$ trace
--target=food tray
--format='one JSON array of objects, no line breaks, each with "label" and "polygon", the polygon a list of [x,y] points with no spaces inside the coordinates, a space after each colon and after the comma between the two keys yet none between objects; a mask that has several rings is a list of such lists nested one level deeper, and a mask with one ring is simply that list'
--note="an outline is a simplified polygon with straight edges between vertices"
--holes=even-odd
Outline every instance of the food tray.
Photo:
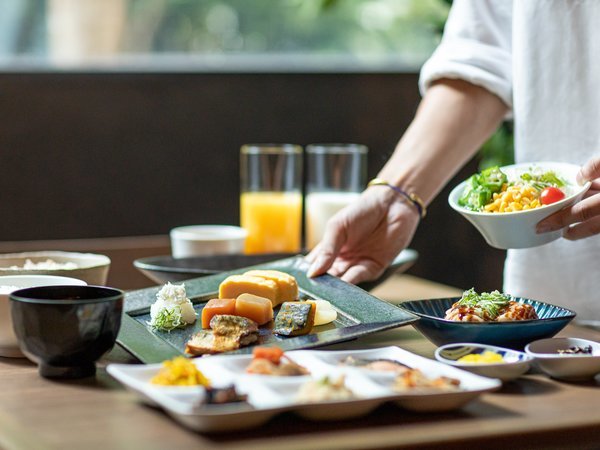
[{"label": "food tray", "polygon": [[[411,353],[398,347],[391,346],[377,349],[350,351],[326,351],[304,350],[285,352],[289,358],[308,369],[311,374],[306,376],[286,377],[246,374],[245,369],[252,359],[251,355],[221,355],[193,359],[196,365],[218,388],[234,384],[239,393],[248,394],[248,402],[219,405],[201,405],[205,390],[201,387],[174,386],[170,387],[153,385],[148,382],[158,371],[162,364],[140,365],[110,364],[107,369],[110,374],[149,404],[160,407],[178,422],[194,430],[204,432],[222,432],[259,426],[281,412],[290,411],[306,419],[318,421],[349,419],[366,415],[384,402],[393,402],[407,410],[423,412],[447,411],[459,408],[486,392],[493,391],[501,386],[501,380],[479,376]],[[455,391],[443,391],[429,390],[398,393],[391,389],[395,375],[361,368],[338,365],[347,356],[368,359],[390,359],[420,370],[429,378],[445,376],[460,380],[460,389]],[[344,374],[346,385],[359,397],[351,400],[300,404],[294,399],[300,387],[312,378],[321,379],[324,375],[336,378]]]},{"label": "food tray", "polygon": [[[274,344],[286,351],[291,350],[314,348],[360,337],[371,333],[401,326],[416,321],[417,316],[379,299],[359,288],[326,274],[315,278],[307,278],[306,273],[308,265],[301,255],[277,261],[213,275],[185,281],[186,291],[200,317],[202,308],[209,299],[217,297],[219,284],[230,275],[242,273],[250,269],[271,269],[289,273],[296,278],[302,299],[310,298],[328,300],[338,312],[338,318],[331,324],[315,327],[309,335],[294,337],[277,337],[267,328],[261,327],[260,345]],[[117,342],[144,363],[155,363],[183,354],[186,343],[193,334],[201,330],[200,320],[188,327],[167,332],[155,331],[148,326],[150,305],[156,300],[156,295],[162,286],[125,293],[125,312]],[[252,346],[239,349],[238,353],[252,353]]]},{"label": "food tray", "polygon": [[[133,262],[134,266],[150,279],[157,283],[164,283],[168,281],[176,283],[193,278],[210,275],[252,265],[263,264],[268,262],[296,256],[295,254],[277,253],[269,254],[226,254],[206,256],[194,256],[182,258],[175,258],[170,255],[156,256],[137,259]],[[412,249],[403,249],[386,269],[376,280],[359,283],[358,286],[365,290],[370,291],[382,283],[393,274],[405,271],[418,259],[418,252]]]}]

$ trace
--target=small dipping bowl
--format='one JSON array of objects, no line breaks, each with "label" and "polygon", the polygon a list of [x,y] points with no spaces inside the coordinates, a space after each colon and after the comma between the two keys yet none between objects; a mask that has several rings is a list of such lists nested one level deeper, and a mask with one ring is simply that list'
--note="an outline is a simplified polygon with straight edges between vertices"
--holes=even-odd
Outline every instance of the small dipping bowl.
[{"label": "small dipping bowl", "polygon": [[[473,343],[456,343],[442,346],[436,349],[435,353],[435,357],[438,361],[484,376],[494,378],[498,378],[503,381],[509,381],[517,378],[524,374],[529,370],[533,357],[518,351],[495,346]],[[498,354],[503,358],[504,362],[494,363],[480,363],[462,362],[458,360],[464,356],[472,354],[482,354],[486,351],[490,351]]]},{"label": "small dipping bowl", "polygon": [[[525,347],[526,353],[534,358],[536,364],[541,371],[554,378],[566,380],[584,380],[593,378],[600,373],[600,343],[584,339],[564,337],[566,338],[559,338],[543,339],[532,342]],[[572,347],[591,347],[592,354],[561,354],[558,350],[566,350]]]},{"label": "small dipping bowl", "polygon": [[120,327],[124,293],[118,289],[96,286],[63,286],[48,286],[22,289],[10,293],[10,304],[13,326],[21,349],[28,358],[39,365],[40,376],[51,378],[80,378],[94,375],[96,371],[95,363],[102,355],[113,347]]}]

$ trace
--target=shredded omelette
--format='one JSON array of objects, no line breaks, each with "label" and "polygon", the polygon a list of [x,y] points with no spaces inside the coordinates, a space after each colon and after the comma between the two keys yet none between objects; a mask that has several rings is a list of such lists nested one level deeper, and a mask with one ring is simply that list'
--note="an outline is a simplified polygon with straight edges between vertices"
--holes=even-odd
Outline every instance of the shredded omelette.
[{"label": "shredded omelette", "polygon": [[201,373],[192,361],[182,356],[178,356],[171,360],[164,361],[161,370],[149,381],[153,384],[171,386],[191,386],[195,385],[206,386],[210,386],[210,380]]}]

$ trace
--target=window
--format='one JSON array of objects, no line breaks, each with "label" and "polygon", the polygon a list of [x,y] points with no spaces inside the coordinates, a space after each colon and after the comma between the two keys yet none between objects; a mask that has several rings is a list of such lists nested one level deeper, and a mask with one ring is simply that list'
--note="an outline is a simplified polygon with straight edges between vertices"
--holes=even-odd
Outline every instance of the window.
[{"label": "window", "polygon": [[3,0],[0,9],[0,62],[4,68],[27,66],[65,68],[143,68],[172,70],[313,71],[413,71],[419,68],[438,43],[449,8],[449,1],[439,0]]}]

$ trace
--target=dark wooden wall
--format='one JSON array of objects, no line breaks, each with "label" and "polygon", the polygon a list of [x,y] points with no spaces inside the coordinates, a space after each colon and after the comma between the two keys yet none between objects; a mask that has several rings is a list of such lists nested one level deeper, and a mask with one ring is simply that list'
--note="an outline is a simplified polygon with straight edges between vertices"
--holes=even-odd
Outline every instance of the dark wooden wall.
[{"label": "dark wooden wall", "polygon": [[[369,176],[375,176],[408,124],[419,101],[416,74],[256,74],[138,73],[6,73],[0,75],[0,166],[2,174],[0,240],[9,241],[163,234],[176,225],[210,223],[238,224],[238,153],[241,145],[250,142],[290,142],[304,145],[313,142],[357,142],[369,145]],[[411,273],[465,288],[491,289],[500,288],[503,252],[490,249],[474,229],[447,206],[448,188],[436,199],[411,246],[422,254]],[[474,161],[451,182],[455,184],[476,169]]]}]

